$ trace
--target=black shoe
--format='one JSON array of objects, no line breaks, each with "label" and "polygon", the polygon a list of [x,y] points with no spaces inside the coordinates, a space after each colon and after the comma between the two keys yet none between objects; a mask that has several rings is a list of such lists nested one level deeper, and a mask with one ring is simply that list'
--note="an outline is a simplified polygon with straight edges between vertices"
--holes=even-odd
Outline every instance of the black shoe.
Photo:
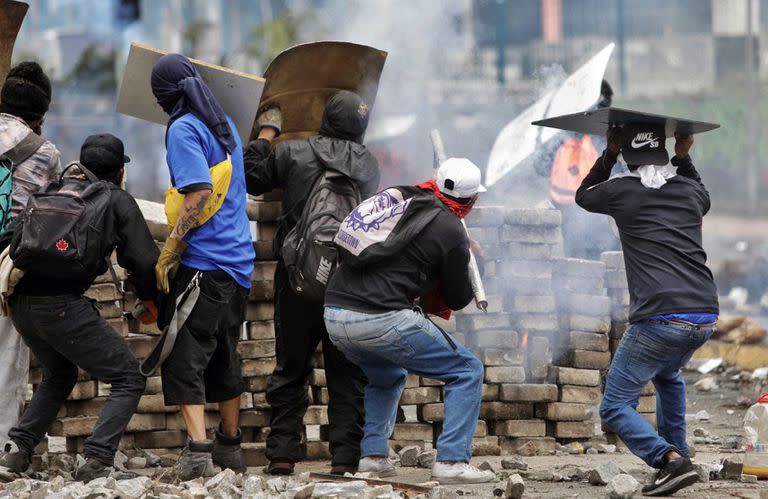
[{"label": "black shoe", "polygon": [[212,458],[213,463],[219,466],[223,469],[231,469],[237,473],[246,473],[243,452],[241,447],[242,433],[238,428],[238,434],[234,437],[230,437],[226,435],[218,429],[215,434],[215,439],[213,443]]},{"label": "black shoe", "polygon": [[10,471],[16,473],[24,473],[29,467],[31,463],[31,453],[20,448],[16,442],[12,441],[8,441],[0,454],[0,466],[6,467]]},{"label": "black shoe", "polygon": [[87,483],[95,479],[109,476],[112,470],[112,467],[103,463],[95,458],[87,458],[86,462],[76,471],[74,477],[75,481],[79,481]]},{"label": "black shoe", "polygon": [[699,481],[699,477],[689,458],[678,458],[667,462],[662,469],[657,472],[652,483],[642,488],[642,494],[645,496],[665,496],[673,494],[681,489],[691,485]]},{"label": "black shoe", "polygon": [[279,476],[292,475],[294,472],[294,463],[289,461],[282,461],[272,460],[269,464],[264,470],[266,474]]},{"label": "black shoe", "polygon": [[331,467],[330,474],[335,475],[343,476],[347,473],[353,474],[357,473],[358,469],[358,464],[345,465],[341,464],[336,464]]}]

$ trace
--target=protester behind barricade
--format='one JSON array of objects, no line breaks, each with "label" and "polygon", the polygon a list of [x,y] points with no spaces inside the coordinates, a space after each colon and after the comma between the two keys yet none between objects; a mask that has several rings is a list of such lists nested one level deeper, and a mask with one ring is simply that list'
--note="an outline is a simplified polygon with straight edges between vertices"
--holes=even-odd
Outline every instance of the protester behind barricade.
[{"label": "protester behind barricade", "polygon": [[[240,139],[233,121],[227,116],[190,61],[177,53],[160,58],[152,69],[151,86],[159,104],[170,117],[166,134],[167,159],[173,190],[166,195],[166,210],[172,229],[159,258],[156,270],[159,289],[166,294],[161,307],[159,326],[169,324],[178,297],[190,286],[199,288],[200,294],[183,327],[179,330],[172,350],[162,366],[162,385],[166,405],[180,405],[189,440],[174,469],[179,479],[188,480],[213,474],[213,464],[240,472],[245,472],[239,424],[240,398],[244,386],[237,346],[241,334],[255,257],[246,210],[246,191]],[[221,420],[213,441],[207,439],[204,404],[218,402]]]},{"label": "protester behind barricade", "polygon": [[[633,453],[658,470],[652,483],[642,489],[643,494],[652,496],[669,495],[698,481],[698,475],[691,462],[686,437],[686,389],[681,371],[696,350],[712,336],[719,311],[717,290],[702,245],[702,219],[710,208],[710,197],[688,153],[693,143],[693,136],[675,134],[675,155],[670,162],[665,146],[664,126],[626,125],[608,130],[608,145],[576,192],[576,203],[587,211],[611,215],[619,229],[625,259],[630,297],[629,327],[623,336],[608,373],[600,414],[605,425],[616,433]],[[652,380],[657,392],[657,430],[636,411],[643,387]],[[611,171],[620,154],[629,167],[611,178]]]},{"label": "protester behind barricade", "polygon": [[[278,263],[275,273],[275,323],[277,366],[270,377],[267,389],[267,400],[271,407],[270,432],[267,439],[267,457],[271,460],[266,472],[277,475],[292,473],[296,462],[304,458],[301,446],[304,415],[308,406],[307,382],[314,365],[313,355],[321,342],[329,394],[329,435],[332,464],[331,473],[338,474],[356,471],[360,453],[359,441],[362,436],[364,376],[358,367],[349,362],[333,345],[328,336],[323,319],[322,297],[315,301],[297,293],[292,285],[282,249],[287,236],[302,218],[311,219],[314,214],[306,211],[316,208],[308,202],[315,198],[315,188],[328,172],[336,172],[344,177],[338,182],[357,191],[362,197],[348,204],[350,208],[362,199],[373,194],[379,185],[379,168],[375,159],[362,143],[369,116],[368,107],[361,97],[350,91],[339,91],[327,101],[319,134],[306,139],[283,141],[270,150],[270,141],[280,132],[281,116],[279,109],[271,108],[262,113],[257,120],[260,127],[258,138],[247,147],[245,154],[246,176],[249,194],[257,195],[279,188],[284,190],[283,213],[274,242]],[[334,262],[319,260],[321,266],[310,274],[326,283]],[[338,207],[334,205],[323,211],[334,211]]]},{"label": "protester behind barricade", "polygon": [[331,339],[337,347],[362,368],[369,382],[365,388],[365,428],[358,470],[382,477],[395,475],[396,471],[389,459],[388,441],[395,423],[398,404],[409,373],[445,382],[445,417],[443,431],[437,441],[437,459],[432,469],[432,478],[442,483],[478,483],[495,480],[494,472],[479,470],[469,464],[472,453],[472,439],[479,415],[484,373],[482,364],[471,352],[432,322],[413,302],[429,293],[453,310],[462,309],[474,298],[469,276],[470,243],[460,220],[469,213],[482,188],[479,169],[467,159],[450,158],[441,164],[435,180],[416,185],[390,188],[363,202],[342,223],[336,241],[342,251],[342,263],[329,284],[325,304],[325,321]]},{"label": "protester behind barricade", "polygon": [[[563,252],[566,257],[598,260],[602,252],[618,249],[618,241],[607,216],[589,213],[579,208],[575,202],[575,194],[582,181],[587,175],[598,156],[598,149],[604,146],[604,137],[570,133],[566,133],[551,162],[541,160],[535,164],[535,169],[540,175],[548,177],[550,183],[549,198],[554,207],[561,212],[562,222],[561,226],[563,242]],[[613,91],[607,80],[602,80],[597,109],[611,107]],[[586,231],[590,232],[590,237],[583,237]]]},{"label": "protester behind barricade", "polygon": [[[23,209],[30,194],[49,182],[58,179],[61,169],[59,152],[54,144],[41,138],[41,128],[51,100],[51,83],[41,68],[36,62],[23,62],[11,68],[0,92],[0,154],[4,154],[15,148],[20,155],[13,161],[12,186],[12,195],[10,200],[4,197],[0,198],[0,215],[5,216],[10,208],[10,218],[19,214]],[[0,406],[0,441],[6,441],[9,429],[16,424],[23,410],[27,386],[29,366],[29,349],[15,329],[11,320],[6,317],[0,317],[0,400],[4,401]]]},{"label": "protester behind barricade", "polygon": [[[45,204],[48,214],[28,209],[15,219],[0,240],[0,250],[9,246],[15,264],[26,271],[10,300],[11,317],[17,329],[40,363],[43,371],[42,381],[18,424],[10,430],[10,441],[5,445],[0,464],[15,472],[23,472],[29,467],[34,449],[44,437],[76,383],[81,368],[112,388],[92,433],[85,441],[85,464],[76,470],[75,479],[85,481],[108,474],[121,437],[137,406],[146,383],[136,360],[123,337],[101,317],[94,301],[83,295],[97,277],[108,270],[109,257],[116,248],[118,263],[128,271],[128,279],[141,299],[151,303],[157,298],[154,267],[159,252],[135,200],[119,187],[124,174],[124,163],[130,160],[124,155],[122,142],[109,133],[89,136],[81,147],[80,163],[96,177],[86,177],[85,171],[75,177],[66,177],[45,187],[42,198],[30,197],[29,205]],[[99,210],[86,208],[78,218],[56,204],[81,206],[80,196],[97,205]],[[85,240],[71,237],[65,228],[70,227],[79,234],[83,231],[102,236],[88,238],[86,247],[78,246]],[[65,233],[52,235],[60,227]],[[42,271],[46,268],[55,267],[56,271]],[[67,173],[78,167],[74,163]]]}]

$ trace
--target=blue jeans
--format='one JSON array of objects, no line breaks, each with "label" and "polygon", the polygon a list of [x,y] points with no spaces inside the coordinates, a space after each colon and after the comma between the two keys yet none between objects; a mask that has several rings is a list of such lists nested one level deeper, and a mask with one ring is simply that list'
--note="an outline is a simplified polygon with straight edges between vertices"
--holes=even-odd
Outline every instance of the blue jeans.
[{"label": "blue jeans", "polygon": [[[689,326],[668,322],[662,323],[643,321],[631,325],[625,333],[615,354],[608,374],[603,398],[600,408],[600,415],[605,425],[617,434],[632,452],[651,466],[659,468],[663,465],[663,457],[669,451],[673,450],[684,456],[688,456],[689,450],[686,441],[686,387],[680,370],[690,359],[693,353],[711,337],[715,329],[708,327]],[[657,401],[656,416],[658,433],[636,410],[641,391],[650,379],[655,384]]]},{"label": "blue jeans", "polygon": [[484,372],[482,363],[468,350],[453,339],[449,340],[433,323],[419,313],[411,310],[403,310],[377,314],[368,314],[327,306],[324,315],[329,336],[338,349],[362,369],[368,379],[365,391],[365,415],[364,436],[361,442],[361,456],[387,456],[389,452],[388,440],[394,428],[398,403],[409,373],[444,381],[444,428],[437,442],[437,461],[469,462],[472,452],[472,440],[479,414]]}]

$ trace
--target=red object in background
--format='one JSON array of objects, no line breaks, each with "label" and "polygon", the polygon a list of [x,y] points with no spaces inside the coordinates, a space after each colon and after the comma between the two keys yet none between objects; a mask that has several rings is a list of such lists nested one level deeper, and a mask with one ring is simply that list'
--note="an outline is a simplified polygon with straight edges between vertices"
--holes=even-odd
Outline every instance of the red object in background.
[{"label": "red object in background", "polygon": [[452,312],[443,299],[439,291],[439,286],[436,286],[420,299],[420,305],[423,311],[427,314],[437,316],[445,320],[449,320]]}]

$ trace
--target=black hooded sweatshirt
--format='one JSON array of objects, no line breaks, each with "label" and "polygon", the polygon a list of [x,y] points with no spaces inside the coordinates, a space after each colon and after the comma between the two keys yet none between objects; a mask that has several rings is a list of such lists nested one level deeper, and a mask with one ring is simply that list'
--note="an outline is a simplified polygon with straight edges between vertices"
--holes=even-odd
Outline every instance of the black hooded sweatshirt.
[{"label": "black hooded sweatshirt", "polygon": [[271,142],[261,139],[253,140],[244,151],[244,162],[248,194],[258,195],[280,188],[284,190],[282,215],[274,243],[274,251],[278,256],[285,236],[297,224],[313,185],[326,168],[340,172],[355,181],[364,200],[377,192],[380,176],[378,162],[360,142],[367,123],[367,108],[361,107],[362,99],[350,92],[339,92],[330,99],[324,114],[321,134],[305,139],[279,142],[270,153]]}]

